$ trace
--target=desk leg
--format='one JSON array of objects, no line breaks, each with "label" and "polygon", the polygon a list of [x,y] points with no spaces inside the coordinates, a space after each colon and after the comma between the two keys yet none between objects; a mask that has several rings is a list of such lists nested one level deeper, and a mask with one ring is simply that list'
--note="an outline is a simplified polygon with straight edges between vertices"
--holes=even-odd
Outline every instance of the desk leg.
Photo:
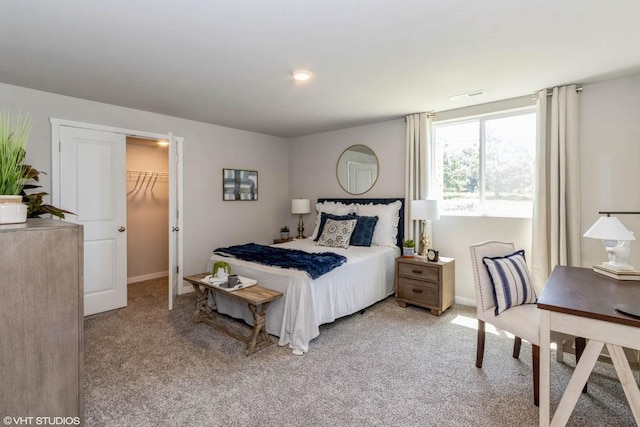
[{"label": "desk leg", "polygon": [[612,359],[615,368],[634,416],[636,423],[640,426],[640,394],[626,356],[622,347],[607,343],[607,348]]},{"label": "desk leg", "polygon": [[541,310],[540,341],[540,352],[539,359],[540,367],[539,390],[539,427],[548,427],[550,416],[550,312],[546,310]]},{"label": "desk leg", "polygon": [[604,346],[604,343],[593,339],[590,339],[578,363],[556,410],[551,425],[554,426],[565,426],[578,400],[594,366]]}]

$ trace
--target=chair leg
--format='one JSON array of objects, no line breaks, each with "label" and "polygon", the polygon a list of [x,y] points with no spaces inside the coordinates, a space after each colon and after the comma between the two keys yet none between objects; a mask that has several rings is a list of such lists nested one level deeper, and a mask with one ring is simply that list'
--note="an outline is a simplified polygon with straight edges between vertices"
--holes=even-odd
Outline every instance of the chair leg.
[{"label": "chair leg", "polygon": [[[575,337],[575,346],[576,364],[576,366],[581,357],[586,345],[586,339],[582,337]],[[587,393],[587,384],[586,382],[583,388],[582,393]]]},{"label": "chair leg", "polygon": [[514,341],[513,354],[513,358],[519,358],[520,351],[521,347],[521,338],[519,337],[515,337]]},{"label": "chair leg", "polygon": [[484,351],[485,339],[485,322],[478,319],[477,347],[476,364],[476,368],[482,368]]},{"label": "chair leg", "polygon": [[532,345],[532,356],[533,376],[534,398],[534,402],[535,406],[539,406],[539,390],[540,384],[539,386],[540,368],[540,347],[537,345]]}]

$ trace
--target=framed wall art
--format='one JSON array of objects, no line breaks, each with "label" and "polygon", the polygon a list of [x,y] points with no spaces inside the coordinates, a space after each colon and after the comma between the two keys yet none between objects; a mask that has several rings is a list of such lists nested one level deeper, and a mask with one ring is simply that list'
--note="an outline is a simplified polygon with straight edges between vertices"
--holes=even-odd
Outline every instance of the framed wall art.
[{"label": "framed wall art", "polygon": [[258,201],[258,171],[231,169],[223,169],[223,201]]}]

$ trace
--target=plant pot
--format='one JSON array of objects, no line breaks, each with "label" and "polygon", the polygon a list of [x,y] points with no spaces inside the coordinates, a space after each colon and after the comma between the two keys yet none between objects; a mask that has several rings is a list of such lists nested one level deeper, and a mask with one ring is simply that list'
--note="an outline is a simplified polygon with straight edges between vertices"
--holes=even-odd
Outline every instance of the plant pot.
[{"label": "plant pot", "polygon": [[6,224],[25,223],[27,218],[27,205],[22,203],[22,196],[4,195],[0,195],[0,224]]},{"label": "plant pot", "polygon": [[289,237],[289,232],[281,232],[280,235],[281,235],[281,239],[288,239]]},{"label": "plant pot", "polygon": [[410,258],[414,257],[415,249],[414,247],[403,247],[403,257]]}]

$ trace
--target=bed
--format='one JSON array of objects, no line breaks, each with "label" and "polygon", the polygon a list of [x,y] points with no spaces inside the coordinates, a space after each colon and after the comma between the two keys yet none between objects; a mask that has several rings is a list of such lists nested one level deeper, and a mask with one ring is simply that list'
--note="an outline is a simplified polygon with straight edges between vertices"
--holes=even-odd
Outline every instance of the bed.
[{"label": "bed", "polygon": [[[310,237],[278,245],[278,248],[298,249],[307,252],[333,252],[346,257],[345,263],[313,280],[305,271],[270,266],[228,257],[214,253],[209,262],[209,272],[216,261],[224,261],[230,264],[233,274],[256,279],[261,286],[282,292],[285,296],[269,305],[266,326],[268,333],[279,337],[279,346],[288,345],[297,356],[307,352],[310,341],[320,334],[319,326],[359,311],[393,294],[394,289],[394,260],[399,256],[403,233],[404,199],[319,199],[317,206],[318,211],[314,231]],[[368,217],[380,211],[380,218],[376,224],[371,247],[350,245],[346,248],[319,246],[314,239],[322,230],[320,226],[321,212],[325,214],[345,215],[348,209],[357,214]],[[218,311],[251,324],[252,315],[247,306],[223,295],[217,295],[215,300],[210,300],[210,305]],[[394,212],[388,217],[389,212]]]}]

